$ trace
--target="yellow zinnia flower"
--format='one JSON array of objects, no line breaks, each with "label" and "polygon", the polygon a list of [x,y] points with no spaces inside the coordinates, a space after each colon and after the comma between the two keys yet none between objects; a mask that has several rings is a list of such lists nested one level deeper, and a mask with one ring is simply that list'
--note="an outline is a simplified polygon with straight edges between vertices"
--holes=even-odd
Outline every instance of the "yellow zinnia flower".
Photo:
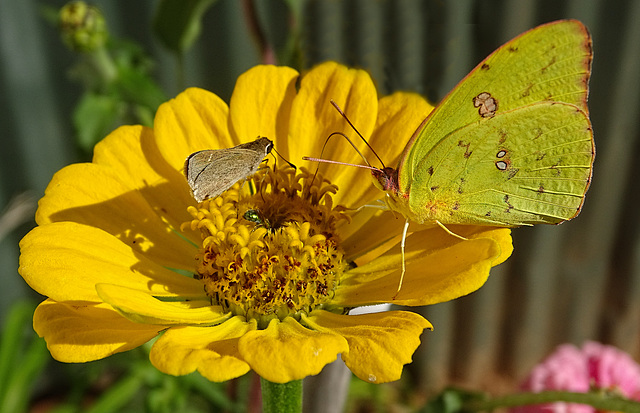
[{"label": "yellow zinnia flower", "polygon": [[[410,362],[423,329],[432,327],[422,316],[404,310],[362,315],[347,315],[353,307],[393,301],[401,269],[399,237],[403,223],[388,212],[362,207],[385,195],[373,186],[369,171],[338,165],[321,165],[318,173],[300,158],[319,154],[328,134],[335,132],[354,133],[328,102],[333,98],[389,164],[397,159],[407,139],[432,107],[417,95],[400,93],[379,99],[372,81],[366,72],[326,62],[302,76],[287,67],[257,66],[239,77],[229,107],[213,93],[192,88],[158,108],[153,129],[140,126],[120,127],[96,146],[92,163],[70,165],[55,174],[35,214],[38,225],[21,242],[20,273],[32,288],[48,297],[34,313],[34,329],[44,337],[55,360],[84,363],[137,347],[158,336],[149,358],[163,372],[179,376],[196,370],[212,381],[230,380],[253,370],[268,381],[282,383],[316,374],[340,354],[348,367],[361,379],[379,383],[400,379],[403,365]],[[512,253],[509,229],[463,226],[450,228],[470,240],[462,241],[439,228],[415,227],[407,239],[405,284],[393,303],[404,305],[425,305],[449,300],[473,292],[485,282],[490,269]],[[187,155],[199,150],[231,147],[260,137],[269,137],[283,156],[299,166],[297,171],[269,157],[264,168],[242,185],[238,183],[219,197],[196,204],[181,170]],[[328,143],[324,158],[359,163],[356,153],[336,138]]]}]

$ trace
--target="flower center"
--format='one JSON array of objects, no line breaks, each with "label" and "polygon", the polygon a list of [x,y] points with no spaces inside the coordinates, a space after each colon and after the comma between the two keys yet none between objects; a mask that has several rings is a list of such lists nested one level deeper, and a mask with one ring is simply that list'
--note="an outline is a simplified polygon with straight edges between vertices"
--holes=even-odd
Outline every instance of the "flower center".
[{"label": "flower center", "polygon": [[284,169],[263,169],[242,184],[236,184],[216,199],[208,200],[188,209],[193,219],[185,224],[200,230],[203,242],[196,257],[196,278],[202,280],[206,292],[214,305],[221,305],[224,310],[258,320],[259,325],[266,326],[273,317],[282,319],[321,308],[330,300],[346,266],[335,230],[336,224],[347,217],[341,207],[333,207],[331,195],[337,193],[337,187],[324,180],[320,173],[315,176],[302,168],[297,172],[292,168]]}]

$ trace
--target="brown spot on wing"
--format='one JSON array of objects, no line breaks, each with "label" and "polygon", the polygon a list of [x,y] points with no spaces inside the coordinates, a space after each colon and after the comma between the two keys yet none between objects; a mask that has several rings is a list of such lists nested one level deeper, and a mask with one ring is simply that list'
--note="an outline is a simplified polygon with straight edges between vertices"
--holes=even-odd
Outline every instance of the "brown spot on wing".
[{"label": "brown spot on wing", "polygon": [[490,118],[494,116],[498,108],[498,101],[488,92],[483,92],[473,98],[474,107],[478,108],[478,112],[481,117],[486,118]]},{"label": "brown spot on wing", "polygon": [[556,56],[552,56],[551,60],[545,67],[541,68],[541,73],[543,73],[556,62]]},{"label": "brown spot on wing", "polygon": [[466,143],[462,142],[464,141],[459,141],[458,144],[459,147],[464,147],[465,149],[464,158],[467,159],[470,157],[473,151],[470,151],[470,142]]},{"label": "brown spot on wing", "polygon": [[536,127],[538,128],[534,128],[533,130],[535,134],[535,136],[533,138],[534,141],[544,134],[544,132],[542,128]]},{"label": "brown spot on wing", "polygon": [[509,196],[507,195],[505,195],[503,199],[506,204],[507,204],[507,208],[505,211],[505,213],[510,213],[511,210],[515,208],[514,207],[509,201]]},{"label": "brown spot on wing", "polygon": [[498,141],[499,144],[501,145],[506,141],[508,134],[506,130],[500,130],[499,133],[500,137]]}]

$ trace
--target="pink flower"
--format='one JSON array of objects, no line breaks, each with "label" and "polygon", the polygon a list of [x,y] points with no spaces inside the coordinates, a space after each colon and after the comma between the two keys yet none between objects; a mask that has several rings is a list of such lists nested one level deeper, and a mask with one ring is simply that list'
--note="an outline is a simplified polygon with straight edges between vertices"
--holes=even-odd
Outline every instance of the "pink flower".
[{"label": "pink flower", "polygon": [[[625,397],[636,400],[640,400],[640,366],[626,353],[612,346],[605,345],[595,342],[586,342],[581,349],[571,344],[561,345],[548,357],[534,368],[521,387],[525,391],[539,392],[547,390],[560,390],[576,392],[587,392],[592,389],[600,389],[617,393]],[[550,404],[528,406],[512,409],[512,413],[536,413],[540,412],[561,413],[593,413],[597,410],[590,406],[572,403],[559,402]]]},{"label": "pink flower", "polygon": [[583,345],[582,351],[587,359],[589,375],[594,387],[596,388],[614,391],[630,399],[636,400],[640,400],[640,366],[626,353],[612,346],[603,345],[596,342],[588,342]]}]

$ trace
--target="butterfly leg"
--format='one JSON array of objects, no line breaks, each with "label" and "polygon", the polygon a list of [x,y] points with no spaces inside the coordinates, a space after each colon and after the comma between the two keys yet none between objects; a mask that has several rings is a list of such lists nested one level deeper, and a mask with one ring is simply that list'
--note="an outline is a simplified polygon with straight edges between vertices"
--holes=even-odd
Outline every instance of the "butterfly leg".
[{"label": "butterfly leg", "polygon": [[405,248],[406,238],[408,230],[409,224],[409,220],[407,219],[404,226],[402,236],[401,245],[400,243],[401,251],[402,269],[400,279],[397,290],[392,299],[395,300],[400,291],[402,287],[404,276],[406,271],[405,256]]},{"label": "butterfly leg", "polygon": [[462,236],[455,233],[450,230],[443,224],[439,221],[435,220],[436,224],[439,226],[449,234],[455,237],[464,241],[468,240],[468,239]]}]

